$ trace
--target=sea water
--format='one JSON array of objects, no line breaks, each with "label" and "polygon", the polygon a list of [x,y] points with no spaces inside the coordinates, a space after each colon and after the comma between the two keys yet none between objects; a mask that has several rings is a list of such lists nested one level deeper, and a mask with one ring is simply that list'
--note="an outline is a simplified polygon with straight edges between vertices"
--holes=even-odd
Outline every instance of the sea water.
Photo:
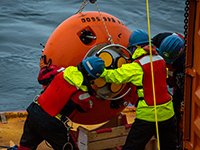
[{"label": "sea water", "polygon": [[[39,71],[39,61],[42,54],[42,47],[40,43],[45,45],[48,39],[59,24],[76,13],[83,2],[83,0],[0,0],[0,111],[14,111],[25,110],[32,101],[34,96],[39,93],[42,89],[41,85],[38,83],[37,78]],[[184,32],[184,16],[185,0],[149,0],[150,22],[151,36],[153,36],[160,32],[177,32],[183,34]],[[131,31],[138,29],[142,29],[148,32],[147,19],[146,0],[97,0],[97,4],[100,11],[110,14],[121,20]],[[97,11],[96,5],[89,3],[83,10],[83,12],[88,11]]]}]

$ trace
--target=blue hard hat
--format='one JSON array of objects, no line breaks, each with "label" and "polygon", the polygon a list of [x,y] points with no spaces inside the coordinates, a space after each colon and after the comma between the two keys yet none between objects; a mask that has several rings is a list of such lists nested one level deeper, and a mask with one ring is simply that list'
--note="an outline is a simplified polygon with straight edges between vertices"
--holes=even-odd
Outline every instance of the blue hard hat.
[{"label": "blue hard hat", "polygon": [[143,31],[145,30],[138,29],[137,30],[132,32],[129,38],[129,44],[128,49],[135,45],[147,43],[149,43],[149,37],[147,33],[148,32]]},{"label": "blue hard hat", "polygon": [[96,79],[97,77],[98,79],[103,72],[105,67],[104,61],[99,57],[93,56],[92,56],[90,57],[89,57],[85,59],[82,60],[82,63],[84,67],[89,74]]},{"label": "blue hard hat", "polygon": [[177,35],[171,35],[169,36],[168,36],[162,40],[162,41],[159,48],[159,55],[161,55],[167,64],[172,63],[174,61],[183,53],[184,49],[184,40],[180,37]]},{"label": "blue hard hat", "polygon": [[89,2],[93,4],[94,3],[98,0],[89,0]]}]

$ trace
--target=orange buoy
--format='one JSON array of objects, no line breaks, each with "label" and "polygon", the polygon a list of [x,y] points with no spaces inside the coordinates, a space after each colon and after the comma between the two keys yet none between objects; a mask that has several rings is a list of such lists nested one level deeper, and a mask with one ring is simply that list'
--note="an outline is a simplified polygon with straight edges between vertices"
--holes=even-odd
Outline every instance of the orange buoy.
[{"label": "orange buoy", "polygon": [[[52,64],[65,67],[72,65],[76,66],[84,57],[89,50],[95,46],[104,43],[110,43],[108,40],[109,38],[105,29],[104,25],[98,12],[94,11],[92,12],[86,12],[77,14],[69,18],[64,21],[57,27],[48,40],[45,46],[43,54],[47,56],[47,59],[50,58],[52,59]],[[100,12],[103,18],[106,26],[114,42],[123,46],[127,47],[130,34],[131,34],[130,30],[118,19],[115,17],[106,13]]]},{"label": "orange buoy", "polygon": [[[106,44],[110,44],[109,37],[104,25],[98,12],[94,11],[85,12],[74,15],[64,21],[57,27],[48,40],[43,51],[43,55],[46,55],[47,59],[52,58],[52,64],[59,66],[66,67],[71,65],[75,66],[84,59],[84,58],[89,51],[99,45]],[[97,99],[94,104],[94,108],[91,112],[85,113],[77,113],[72,121],[82,124],[95,124],[104,122],[111,119],[120,113],[127,105],[131,101],[131,97],[128,93],[125,96],[116,101]],[[113,16],[109,14],[101,12],[103,18],[108,31],[114,43],[127,47],[129,38],[131,32],[120,20]],[[118,95],[121,95],[129,89],[128,85],[124,85],[122,89],[120,84],[117,88],[114,84],[111,87],[112,91],[117,92]],[[120,57],[120,63],[125,63],[125,61]],[[107,53],[102,53],[103,56]],[[104,83],[100,86],[102,86],[106,83]],[[126,56],[128,54],[125,52]]]}]

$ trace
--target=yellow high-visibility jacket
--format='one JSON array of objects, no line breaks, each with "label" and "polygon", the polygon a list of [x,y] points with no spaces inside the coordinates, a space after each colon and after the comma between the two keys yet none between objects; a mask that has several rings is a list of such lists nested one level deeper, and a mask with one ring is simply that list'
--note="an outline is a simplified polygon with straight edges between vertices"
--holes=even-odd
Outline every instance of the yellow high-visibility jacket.
[{"label": "yellow high-visibility jacket", "polygon": [[70,66],[66,68],[63,75],[63,78],[72,85],[76,86],[77,87],[83,91],[85,92],[89,90],[88,89],[86,85],[82,85],[82,84],[84,80],[84,78],[82,74],[78,69],[79,68],[74,66]]},{"label": "yellow high-visibility jacket", "polygon": [[[101,76],[106,82],[119,84],[122,83],[129,83],[129,82],[139,87],[143,87],[143,77],[144,73],[142,67],[138,63],[134,62],[126,64],[121,65],[123,66],[122,67],[115,69],[105,69]],[[155,120],[155,115],[154,106],[151,106],[147,105],[146,101],[143,99],[144,100],[139,100],[138,103],[136,110],[136,118],[152,122],[156,121]],[[156,106],[157,114],[157,120],[160,121],[164,121],[170,119],[173,115],[174,117],[174,112],[172,99],[167,102]],[[147,54],[147,53],[144,49],[140,48],[137,48],[132,57],[134,59],[135,59]],[[142,97],[142,95],[145,95],[144,90],[139,89],[139,91],[137,91],[139,97]],[[152,80],[150,76],[149,80]]]}]

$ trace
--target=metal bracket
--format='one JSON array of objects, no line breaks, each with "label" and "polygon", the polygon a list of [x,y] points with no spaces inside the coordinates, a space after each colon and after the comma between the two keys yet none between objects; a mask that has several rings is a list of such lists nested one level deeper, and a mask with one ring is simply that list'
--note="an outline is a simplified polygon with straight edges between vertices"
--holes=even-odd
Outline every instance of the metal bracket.
[{"label": "metal bracket", "polygon": [[190,67],[189,67],[185,69],[186,74],[192,76],[190,77],[195,77],[196,75],[196,70],[194,68]]},{"label": "metal bracket", "polygon": [[1,112],[0,114],[2,123],[6,124],[7,123],[9,122],[7,120],[4,112]]},{"label": "metal bracket", "polygon": [[[131,52],[125,47],[121,45],[117,44],[111,44],[106,46],[105,46],[99,50],[96,54],[97,56],[104,50],[110,47],[119,47],[123,49],[129,53],[131,59],[132,55]],[[128,92],[132,89],[131,88],[130,86],[129,88],[123,95],[113,98],[109,98],[102,95],[97,91],[97,94],[102,98],[106,100],[116,100],[120,99],[126,95],[128,93],[130,93]]]}]

